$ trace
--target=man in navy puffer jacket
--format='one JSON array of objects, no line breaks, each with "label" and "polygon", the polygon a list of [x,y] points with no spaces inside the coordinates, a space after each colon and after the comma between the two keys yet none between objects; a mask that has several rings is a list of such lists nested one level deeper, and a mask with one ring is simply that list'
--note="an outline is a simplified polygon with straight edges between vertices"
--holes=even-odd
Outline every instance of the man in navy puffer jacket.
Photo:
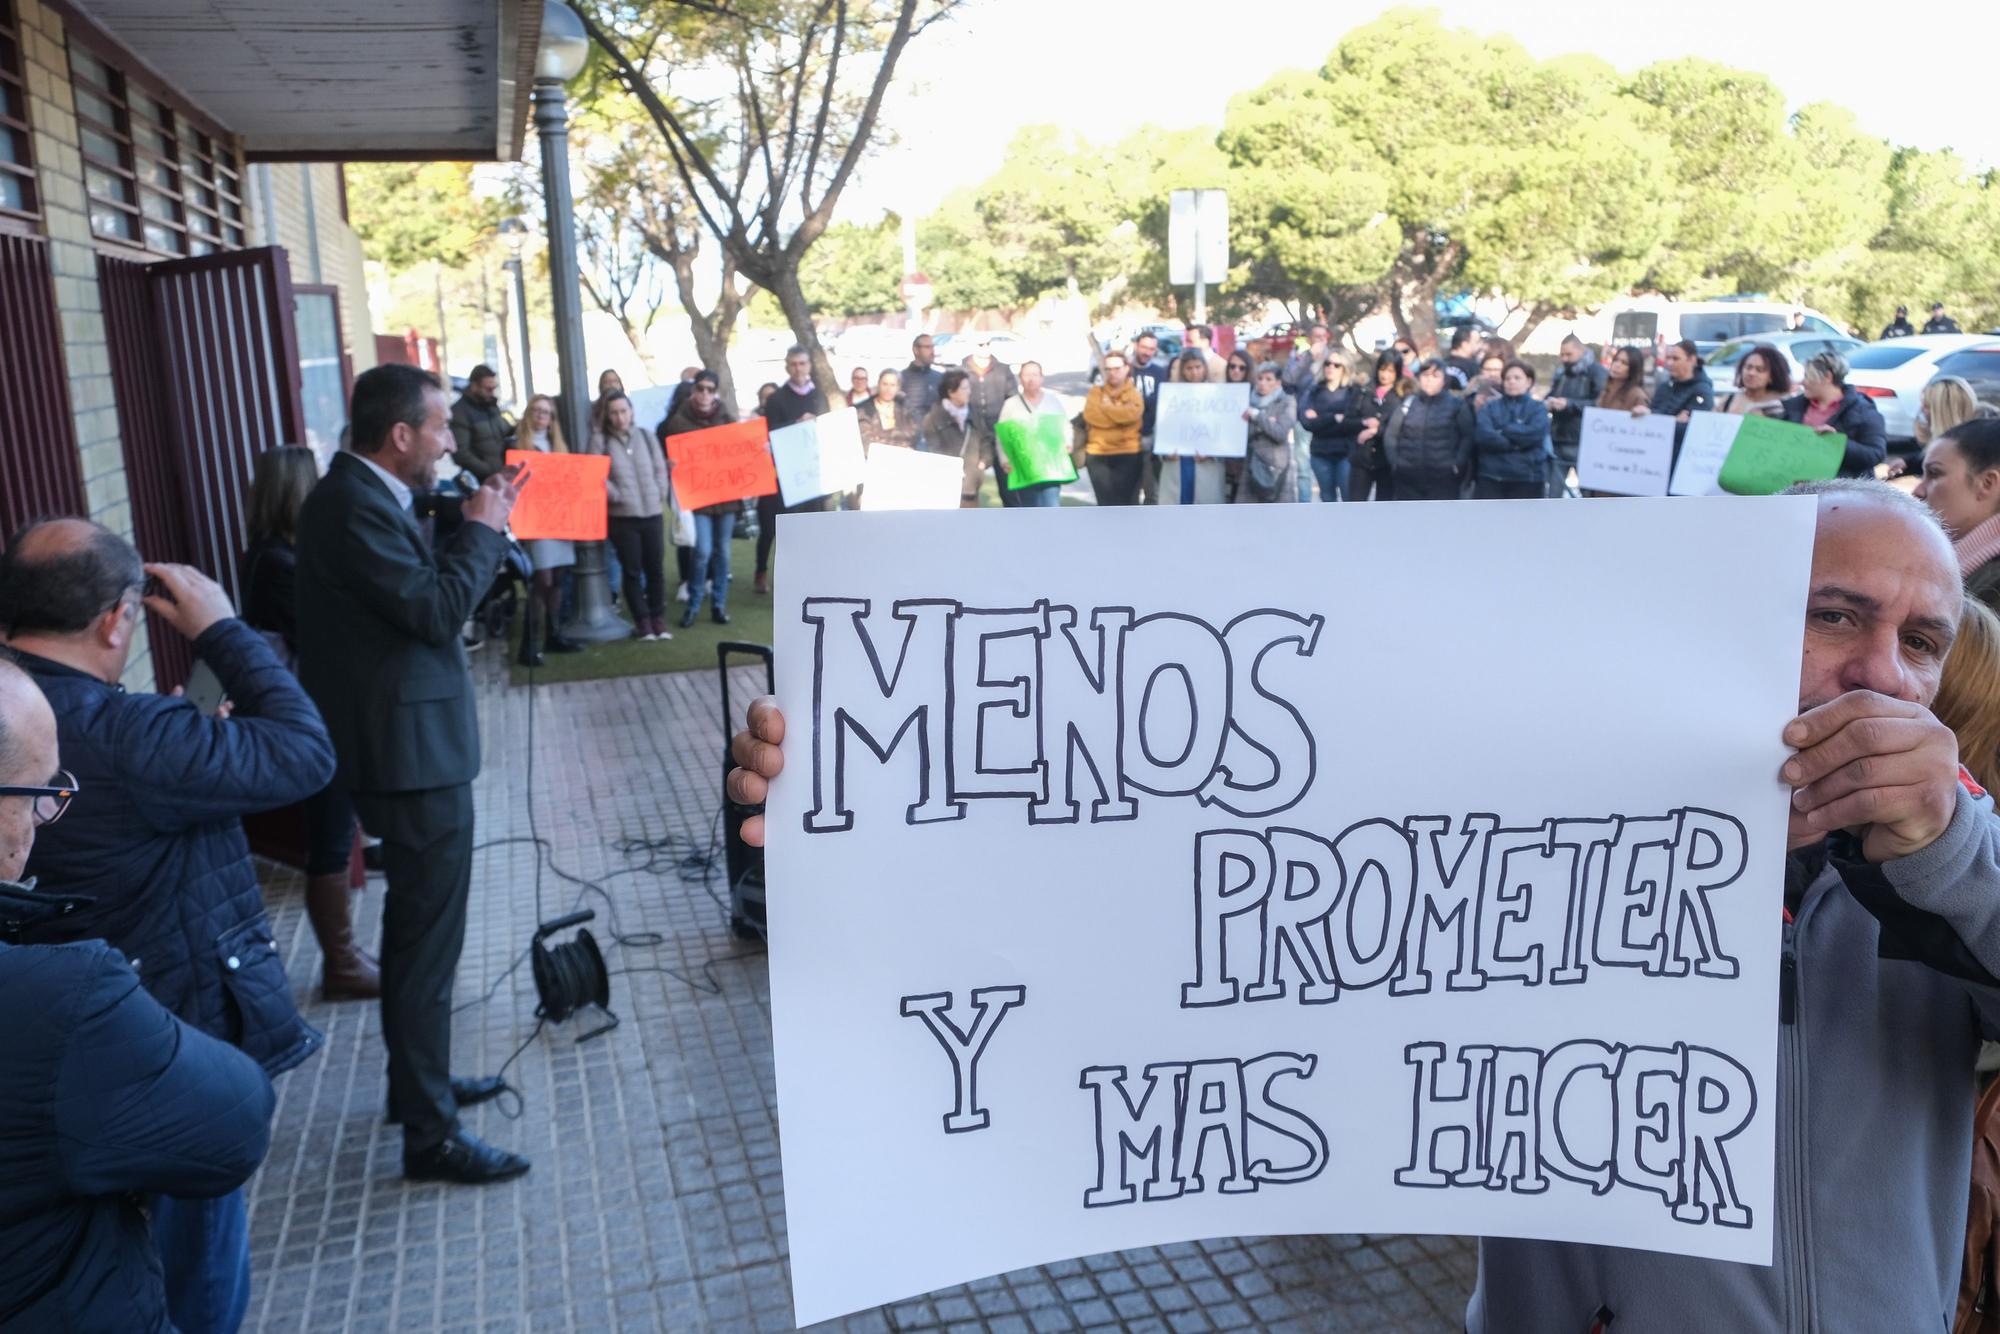
[{"label": "man in navy puffer jacket", "polygon": [[[226,593],[196,570],[176,565],[142,565],[129,544],[97,525],[73,518],[31,524],[0,552],[0,623],[16,661],[34,677],[56,713],[62,754],[81,792],[68,816],[41,836],[28,870],[65,893],[93,899],[91,906],[26,931],[25,940],[47,942],[101,938],[122,953],[152,996],[191,1027],[236,1046],[272,1076],[316,1052],[324,1039],[299,1014],[269,925],[241,824],[243,815],[291,804],[323,788],[334,772],[332,746],[314,706],[260,634],[234,617]],[[235,1329],[249,1300],[248,1234],[241,1190],[213,1199],[158,1198],[152,1205],[153,1231],[165,1269],[170,1319],[184,1334]],[[220,680],[235,710],[226,720],[206,717],[184,699],[125,691],[120,684],[142,610],[142,606],[188,639]],[[146,575],[157,578],[161,592],[141,598]]]},{"label": "man in navy puffer jacket", "polygon": [[1477,463],[1474,499],[1541,498],[1547,494],[1550,452],[1550,418],[1544,404],[1530,396],[1535,372],[1522,361],[1509,362],[1502,374],[1502,395],[1491,400],[1476,413],[1475,438]]},{"label": "man in navy puffer jacket", "polygon": [[78,913],[88,902],[18,882],[38,827],[54,823],[74,799],[74,784],[59,768],[56,720],[31,677],[0,659],[0,1013],[34,1020],[0,1026],[0,1256],[0,1328],[31,1334],[169,1330],[161,1266],[138,1196],[161,1191],[192,1197],[235,1192],[265,1155],[274,1100],[268,1079],[247,1056],[182,1024],[146,993],[132,969],[101,940],[61,945],[16,945],[22,932]]}]

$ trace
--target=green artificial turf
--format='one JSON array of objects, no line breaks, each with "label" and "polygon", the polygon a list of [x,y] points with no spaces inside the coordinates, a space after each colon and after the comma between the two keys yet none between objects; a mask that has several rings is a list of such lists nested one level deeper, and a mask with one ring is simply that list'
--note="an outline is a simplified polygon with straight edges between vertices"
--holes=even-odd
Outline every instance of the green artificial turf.
[{"label": "green artificial turf", "polygon": [[[715,625],[705,605],[692,628],[683,629],[677,624],[686,604],[668,603],[667,627],[675,637],[670,641],[647,642],[624,639],[588,646],[578,654],[545,653],[545,665],[533,671],[538,685],[690,670],[716,670],[716,645],[723,641],[740,641],[765,645],[772,643],[772,608],[770,596],[754,593],[754,542],[745,538],[732,543],[731,625]],[[514,684],[526,684],[529,671],[515,664],[511,669]],[[669,578],[674,574],[671,556],[667,566]],[[512,655],[518,640],[507,649]]]}]

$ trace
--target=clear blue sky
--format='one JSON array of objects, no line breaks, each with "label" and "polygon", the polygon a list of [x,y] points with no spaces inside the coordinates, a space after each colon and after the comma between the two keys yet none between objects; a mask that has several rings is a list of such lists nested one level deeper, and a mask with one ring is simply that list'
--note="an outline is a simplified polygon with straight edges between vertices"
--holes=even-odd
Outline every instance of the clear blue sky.
[{"label": "clear blue sky", "polygon": [[[998,166],[1006,142],[1020,125],[1047,121],[1073,127],[1097,139],[1115,139],[1148,122],[1171,128],[1220,124],[1227,97],[1289,66],[1315,67],[1343,34],[1391,6],[1353,3],[1193,4],[1183,0],[972,0],[955,20],[914,43],[884,108],[901,145],[867,166],[843,202],[842,217],[866,222],[886,208],[928,210],[952,188],[976,183]],[[2000,165],[2000,3],[1950,0],[1904,6],[1682,3],[1663,5],[1443,3],[1433,5],[1450,26],[1509,33],[1538,58],[1584,49],[1628,71],[1661,58],[1698,55],[1761,71],[1783,90],[1793,105],[1829,99],[1850,107],[1871,134],[1926,148],[1953,146],[1976,164]]]}]

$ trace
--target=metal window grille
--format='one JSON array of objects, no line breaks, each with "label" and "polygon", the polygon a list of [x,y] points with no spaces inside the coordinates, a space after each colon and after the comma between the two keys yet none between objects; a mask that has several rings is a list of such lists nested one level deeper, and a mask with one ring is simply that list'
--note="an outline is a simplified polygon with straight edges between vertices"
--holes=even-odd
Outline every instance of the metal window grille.
[{"label": "metal window grille", "polygon": [[71,36],[69,59],[91,222],[95,235],[164,255],[197,257],[243,247],[245,238],[241,161],[233,144],[198,125],[186,111],[140,85],[110,61]]}]

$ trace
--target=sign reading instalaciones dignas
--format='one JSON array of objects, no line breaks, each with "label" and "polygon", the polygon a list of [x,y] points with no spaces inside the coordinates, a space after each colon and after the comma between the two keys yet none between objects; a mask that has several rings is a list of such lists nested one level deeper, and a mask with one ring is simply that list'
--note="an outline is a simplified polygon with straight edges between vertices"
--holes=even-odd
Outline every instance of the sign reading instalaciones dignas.
[{"label": "sign reading instalaciones dignas", "polygon": [[1542,1237],[1770,1263],[1778,971],[1787,803],[1780,732],[1795,714],[1814,504],[1795,498],[794,516],[774,627],[786,765],[768,803],[771,978],[789,1244],[800,1324],[1039,1262],[1211,1236],[1333,1232],[1421,1232]]}]

